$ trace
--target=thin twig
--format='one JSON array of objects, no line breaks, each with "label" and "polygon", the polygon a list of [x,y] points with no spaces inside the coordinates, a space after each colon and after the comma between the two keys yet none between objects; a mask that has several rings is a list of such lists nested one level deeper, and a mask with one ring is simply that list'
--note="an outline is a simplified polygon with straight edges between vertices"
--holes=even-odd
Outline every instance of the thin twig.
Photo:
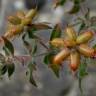
[{"label": "thin twig", "polygon": [[36,35],[35,36],[37,40],[43,47],[49,51],[50,50],[45,44],[41,38]]},{"label": "thin twig", "polygon": [[81,22],[75,22],[77,23],[69,24],[69,26],[78,26],[76,25],[81,24]]},{"label": "thin twig", "polygon": [[43,56],[44,55],[48,53],[49,52],[43,52],[45,53],[41,53],[34,56],[35,57]]},{"label": "thin twig", "polygon": [[[15,55],[13,58],[17,60],[22,63],[29,61],[33,58],[32,56],[28,55]],[[45,52],[43,53],[41,53],[39,54],[33,56],[36,57],[42,56],[48,53],[49,52]]]}]

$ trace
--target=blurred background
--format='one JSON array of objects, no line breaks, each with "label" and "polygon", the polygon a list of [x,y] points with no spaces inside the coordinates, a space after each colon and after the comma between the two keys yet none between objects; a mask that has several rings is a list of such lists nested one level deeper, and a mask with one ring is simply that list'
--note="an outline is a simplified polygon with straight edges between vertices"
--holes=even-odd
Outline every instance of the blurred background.
[{"label": "blurred background", "polygon": [[[17,63],[15,73],[9,80],[6,75],[0,82],[0,96],[81,96],[81,95],[78,88],[78,81],[73,77],[71,75],[68,71],[66,65],[67,64],[65,64],[60,73],[60,78],[57,78],[55,77],[53,72],[46,66],[42,64],[41,58],[37,58],[38,63],[37,64],[37,70],[38,71],[34,72],[34,77],[38,86],[37,88],[30,84],[26,77],[26,66],[18,65]],[[74,20],[76,16],[74,15],[69,15],[64,13],[69,10],[70,10],[72,6],[72,2],[71,2],[68,0],[65,5],[64,7],[59,7],[54,11],[53,7],[52,9],[53,0],[0,0],[0,32],[1,36],[5,32],[7,24],[7,16],[13,14],[18,10],[25,10],[25,11],[30,9],[37,5],[38,5],[38,8],[39,14],[36,19],[37,22],[48,22],[53,24],[53,25],[62,20],[63,24],[63,25]],[[83,80],[82,84],[84,92],[84,96],[96,96],[96,76],[95,71],[96,73],[96,65],[94,69],[94,67],[91,68],[93,68],[90,74]],[[17,37],[15,41],[13,41],[15,49],[16,49],[16,54],[22,54],[22,55],[26,54],[26,50],[23,48],[21,39]],[[96,0],[86,0],[87,1],[83,4],[88,7],[91,8],[91,15],[96,15]],[[39,32],[39,35],[42,36],[45,42],[46,43],[49,38],[50,32],[44,30],[41,32]],[[38,52],[38,53],[42,51],[43,51],[41,46]]]}]

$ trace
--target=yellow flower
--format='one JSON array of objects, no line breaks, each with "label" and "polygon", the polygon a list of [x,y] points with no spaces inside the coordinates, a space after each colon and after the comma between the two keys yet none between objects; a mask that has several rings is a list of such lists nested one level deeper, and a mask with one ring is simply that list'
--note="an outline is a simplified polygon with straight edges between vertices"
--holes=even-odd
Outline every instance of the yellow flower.
[{"label": "yellow flower", "polygon": [[51,41],[50,42],[51,45],[55,47],[63,47],[63,48],[55,57],[54,55],[53,63],[56,64],[61,64],[65,59],[70,57],[71,58],[67,60],[70,60],[70,67],[72,71],[76,71],[77,70],[80,63],[80,56],[83,55],[86,57],[92,57],[94,54],[94,49],[89,47],[87,43],[86,45],[87,42],[93,38],[93,32],[91,31],[86,31],[81,34],[78,36],[77,35],[75,31],[72,27],[67,27],[65,31],[66,35],[67,35],[66,38],[56,38]]},{"label": "yellow flower", "polygon": [[8,24],[8,29],[6,33],[4,35],[5,38],[10,39],[13,37],[14,37],[21,34],[23,31],[25,26],[27,26],[27,25],[32,23],[32,21],[35,16],[37,12],[37,8],[33,9],[32,9],[27,12],[25,16],[25,13],[21,11],[17,12],[15,16],[9,16],[8,19],[9,23]]}]

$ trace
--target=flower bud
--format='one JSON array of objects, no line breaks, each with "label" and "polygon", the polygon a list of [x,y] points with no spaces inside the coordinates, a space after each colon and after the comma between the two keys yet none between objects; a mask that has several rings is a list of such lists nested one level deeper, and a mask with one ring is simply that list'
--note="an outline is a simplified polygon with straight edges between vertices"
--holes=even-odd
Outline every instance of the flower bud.
[{"label": "flower bud", "polygon": [[4,36],[5,37],[9,39],[10,39],[15,36],[20,34],[23,30],[24,27],[21,25],[17,25],[19,26],[15,26],[11,29],[6,32]]},{"label": "flower bud", "polygon": [[33,19],[35,16],[37,12],[37,8],[33,9],[29,10],[29,11],[26,15],[25,17],[28,18]]},{"label": "flower bud", "polygon": [[65,31],[68,37],[68,39],[75,40],[76,40],[76,33],[74,29],[75,28],[69,27],[67,27]]},{"label": "flower bud", "polygon": [[76,71],[78,69],[80,62],[80,57],[79,53],[75,51],[76,52],[72,52],[70,55],[70,62],[71,60],[70,64],[70,68],[72,71]]},{"label": "flower bud", "polygon": [[93,56],[95,52],[94,49],[89,47],[85,44],[81,44],[78,48],[79,52],[84,55],[88,57],[92,57]]},{"label": "flower bud", "polygon": [[61,38],[56,38],[51,41],[50,42],[51,45],[55,47],[64,47],[64,40]]},{"label": "flower bud", "polygon": [[17,25],[21,23],[21,19],[16,16],[9,16],[8,19],[8,21],[14,25]]},{"label": "flower bud", "polygon": [[57,54],[53,59],[53,64],[61,64],[64,59],[70,54],[70,52],[68,48],[65,48]]},{"label": "flower bud", "polygon": [[93,37],[93,33],[90,31],[83,33],[79,36],[78,35],[76,42],[78,43],[76,44],[86,43],[87,42]]}]

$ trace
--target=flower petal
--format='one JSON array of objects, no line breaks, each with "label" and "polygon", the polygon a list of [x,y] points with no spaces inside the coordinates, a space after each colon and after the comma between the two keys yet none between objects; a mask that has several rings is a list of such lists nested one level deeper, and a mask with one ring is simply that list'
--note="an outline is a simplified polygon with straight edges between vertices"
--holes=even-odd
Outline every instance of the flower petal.
[{"label": "flower petal", "polygon": [[85,56],[90,57],[94,55],[95,50],[93,48],[87,47],[89,46],[85,44],[82,44],[78,47],[78,51]]},{"label": "flower petal", "polygon": [[76,52],[72,52],[70,55],[70,61],[71,59],[70,64],[70,68],[72,71],[76,71],[78,69],[80,62],[80,54],[79,53],[75,51]]},{"label": "flower petal", "polygon": [[54,57],[53,62],[55,64],[61,64],[64,59],[70,54],[70,50],[67,48],[65,48],[61,51]]},{"label": "flower petal", "polygon": [[65,31],[69,39],[74,40],[76,40],[76,33],[73,27],[67,27]]},{"label": "flower petal", "polygon": [[93,32],[89,31],[84,33],[83,33],[79,36],[78,36],[76,41],[78,45],[79,44],[84,43],[89,41],[93,36]]}]

